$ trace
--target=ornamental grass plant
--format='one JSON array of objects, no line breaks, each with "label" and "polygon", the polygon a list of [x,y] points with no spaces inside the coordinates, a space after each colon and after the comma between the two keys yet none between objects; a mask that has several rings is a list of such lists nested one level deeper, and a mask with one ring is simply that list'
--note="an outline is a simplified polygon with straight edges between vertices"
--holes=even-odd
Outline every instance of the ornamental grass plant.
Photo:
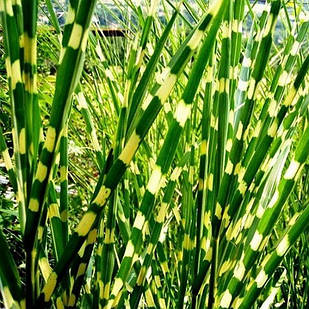
[{"label": "ornamental grass plant", "polygon": [[[0,0],[3,57],[6,69],[1,76],[0,150],[5,169],[2,173],[9,182],[11,196],[1,196],[2,226],[0,230],[0,284],[4,308],[274,308],[304,308],[308,307],[308,225],[309,221],[308,182],[309,129],[308,125],[309,13],[305,2],[273,0],[260,4],[246,0],[178,1],[145,0],[140,2],[113,0],[114,9],[94,0],[69,0],[63,27],[59,22],[54,2]],[[120,38],[108,37],[98,22],[102,10],[121,25]],[[38,21],[41,4],[51,26],[43,28]],[[4,221],[9,214],[12,222]]]}]

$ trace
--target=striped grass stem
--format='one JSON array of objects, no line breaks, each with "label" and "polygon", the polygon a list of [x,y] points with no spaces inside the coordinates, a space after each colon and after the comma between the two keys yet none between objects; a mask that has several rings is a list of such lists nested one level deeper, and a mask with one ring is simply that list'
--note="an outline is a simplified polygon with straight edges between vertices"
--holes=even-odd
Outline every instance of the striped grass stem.
[{"label": "striped grass stem", "polygon": [[[229,154],[223,176],[220,183],[218,194],[213,193],[214,171],[207,176],[212,180],[209,189],[211,196],[214,195],[219,197],[215,200],[214,196],[212,200],[213,205],[208,207],[214,211],[210,211],[213,230],[212,235],[213,240],[211,244],[216,244],[223,213],[223,221],[225,222],[227,218],[225,216],[225,205],[228,194],[227,194],[232,186],[231,183],[234,178],[234,170],[239,162],[243,143],[244,130],[249,122],[253,108],[254,100],[254,92],[258,83],[262,77],[263,72],[265,68],[265,62],[263,62],[256,60],[256,64],[252,73],[251,86],[251,91],[246,99],[245,103],[239,113],[238,120],[236,120],[235,129],[235,135],[234,139],[227,142]],[[256,53],[258,58],[268,57],[269,49],[265,46],[271,44],[271,37],[276,18],[272,15],[269,15],[268,22],[269,23],[268,32],[264,33],[264,28],[258,33],[256,40]],[[206,260],[200,272],[199,277],[201,279],[196,282],[194,290],[199,288],[202,283],[202,278],[205,278],[205,275],[208,270],[210,263]],[[213,134],[218,134],[216,129],[217,125],[217,111],[214,110],[211,122],[211,127],[213,127]],[[275,13],[278,15],[280,3],[273,3],[275,9]],[[266,23],[266,18],[267,10],[264,11],[260,21]],[[212,166],[215,166],[215,157],[209,162],[212,162]],[[216,143],[210,141],[210,145],[214,145],[215,148]],[[209,258],[214,251],[209,252]],[[214,149],[211,153],[215,153]],[[204,215],[208,216],[208,212]],[[208,200],[210,204],[209,197]]]},{"label": "striped grass stem", "polygon": [[[75,31],[72,31],[69,43],[67,47],[60,66],[57,77],[55,94],[53,107],[52,107],[50,123],[47,131],[46,138],[41,154],[35,178],[32,187],[28,210],[27,211],[27,223],[25,235],[26,243],[26,248],[31,248],[33,244],[33,240],[42,202],[51,167],[52,158],[58,138],[62,129],[62,118],[59,116],[58,109],[64,109],[64,120],[67,116],[68,105],[67,102],[70,102],[70,98],[78,77],[78,72],[80,65],[81,57],[85,50],[88,35],[87,30],[89,26],[92,10],[94,6],[94,2],[86,3],[82,2],[75,20]],[[73,80],[66,87],[62,87],[62,79]],[[67,70],[67,63],[72,62],[72,71]]]},{"label": "striped grass stem", "polygon": [[14,167],[8,150],[4,134],[2,129],[0,126],[0,151],[2,154],[4,161],[5,167],[7,171],[11,185],[12,185],[14,192],[17,192],[17,184],[16,175],[14,171]]},{"label": "striped grass stem", "polygon": [[[262,195],[258,193],[263,191],[263,186],[258,184],[258,181],[255,181],[253,188],[258,189],[258,191],[255,196],[255,201],[251,200],[248,204],[249,209],[242,208],[242,212],[236,216],[237,219],[232,220],[236,223],[230,225],[227,230],[226,235],[227,240],[230,241],[234,238],[237,239],[237,230],[241,229],[240,222],[243,222],[244,218],[246,221],[245,225],[249,226],[252,222],[254,216],[250,215],[254,209],[256,212],[256,206],[259,205],[259,207],[257,211],[256,216],[261,216],[262,205],[262,201],[258,198]],[[285,129],[285,133],[279,132],[278,140],[282,134],[287,135],[289,128],[294,129],[294,125],[290,126],[295,120],[295,126],[298,112],[294,112],[285,119],[285,123],[282,124]],[[276,162],[275,158],[270,157],[264,164],[268,167],[268,169],[272,168],[273,163]],[[300,99],[296,110],[300,109],[300,107],[303,101],[304,100]],[[249,191],[247,191],[244,200],[247,200],[247,195],[249,197],[252,193]],[[223,240],[220,245],[223,247],[227,244]],[[244,216],[248,216],[246,220]],[[280,161],[284,162],[281,158]],[[245,232],[246,228],[242,231]],[[251,191],[254,190],[251,187]],[[261,178],[261,176],[258,177]]]},{"label": "striped grass stem", "polygon": [[[190,112],[190,105],[193,99],[198,86],[195,81],[202,74],[208,57],[206,58],[206,51],[209,50],[209,46],[213,41],[212,39],[215,35],[219,25],[219,21],[224,7],[221,3],[221,10],[219,9],[217,15],[218,20],[214,20],[213,25],[208,32],[208,40],[206,39],[193,68],[192,79],[189,79],[187,86],[182,97],[182,99],[176,108],[174,119],[163,145],[157,160],[156,165],[150,177],[144,197],[133,226],[131,237],[126,248],[123,261],[121,265],[111,293],[111,299],[106,307],[114,307],[113,300],[117,298],[123,286],[128,274],[128,271],[132,265],[134,254],[139,252],[142,236],[142,230],[145,224],[149,219],[151,209],[150,205],[152,205],[156,194],[160,188],[160,184],[168,171],[172,161],[180,134]],[[172,138],[176,143],[171,144]],[[173,148],[169,146],[173,144]],[[169,152],[169,156],[165,155]]]},{"label": "striped grass stem", "polygon": [[[268,59],[272,40],[272,35],[280,7],[280,1],[274,1],[267,21],[267,25],[265,29],[261,34],[260,42],[253,70],[247,97],[244,105],[240,112],[238,127],[235,128],[235,135],[230,153],[224,173],[218,196],[218,200],[216,205],[218,217],[214,219],[219,221],[216,225],[215,235],[218,235],[222,213],[224,213],[226,204],[226,194],[222,192],[228,192],[230,187],[231,187],[230,182],[236,178],[233,174],[238,175],[241,171],[235,170],[237,165],[239,167],[240,155],[243,149],[243,138],[251,116],[254,105],[254,97],[256,90],[258,84],[262,78],[266,63],[264,60]],[[243,190],[241,186],[239,190]]]},{"label": "striped grass stem", "polygon": [[[232,233],[229,231],[234,231],[237,226],[239,227],[239,223],[242,219],[243,213],[239,216],[235,216],[233,212],[232,213],[232,209],[236,209],[234,205],[238,205],[243,197],[243,194],[241,194],[238,189],[232,196],[229,211],[231,212],[225,216],[233,218],[234,224],[234,225],[229,226],[228,230],[226,235],[230,235]],[[257,163],[256,168],[259,166],[257,162],[259,162],[257,158],[256,159],[256,154],[260,154],[262,159],[263,157],[263,151],[261,147],[260,149],[259,147],[254,154],[251,162],[253,162]],[[248,182],[246,175],[248,175],[246,171],[244,178],[243,178],[245,182],[247,188],[249,187],[251,182]],[[252,172],[252,176],[256,173],[253,171],[255,171],[254,167],[249,165],[250,169],[246,169],[251,171]],[[290,59],[295,56],[293,52],[292,55],[287,58]],[[279,111],[278,115],[282,115],[284,113]],[[267,147],[263,149],[265,150],[270,149]],[[269,109],[269,113],[271,113],[272,109]],[[224,247],[224,243],[222,243],[221,246]],[[246,164],[243,168],[247,168]],[[259,140],[263,139],[263,137],[262,136]],[[254,135],[252,139],[255,139]],[[250,187],[251,192],[253,189],[251,188]],[[280,124],[280,119],[279,121],[279,126]],[[268,136],[267,134],[264,138]],[[263,145],[265,146],[265,144],[260,144]],[[243,208],[244,212],[245,208]],[[248,212],[247,210],[246,213]],[[237,222],[235,221],[238,220]]]},{"label": "striped grass stem", "polygon": [[21,217],[21,228],[24,232],[26,201],[26,189],[23,185],[26,183],[26,137],[24,111],[24,87],[22,79],[22,72],[19,48],[19,35],[17,21],[15,18],[11,1],[3,1],[1,10],[2,20],[4,27],[4,45],[6,53],[6,68],[9,87],[11,95],[13,122],[13,128],[12,132],[14,145],[14,156],[16,167],[17,193]]},{"label": "striped grass stem", "polygon": [[[294,271],[306,256],[305,235],[297,242],[308,221],[307,191],[308,107],[308,24],[303,4],[293,8],[278,0],[266,1],[257,14],[257,4],[248,0],[188,1],[167,1],[149,0],[136,4],[129,0],[115,0],[113,9],[107,3],[97,7],[119,21],[124,30],[112,32],[89,26],[96,1],[69,0],[65,26],[59,25],[54,4],[47,0],[47,13],[55,32],[51,32],[41,41],[37,1],[0,0],[0,13],[6,64],[5,88],[0,90],[0,152],[4,162],[5,172],[16,198],[8,202],[7,194],[0,199],[1,220],[7,223],[7,217],[19,215],[19,223],[14,218],[7,229],[4,223],[0,233],[0,287],[5,308],[113,308],[185,308],[238,308],[267,307],[276,299],[280,302],[288,298],[287,306],[294,306],[303,296],[290,297],[300,286],[304,270]],[[57,69],[56,78],[40,71],[46,53]],[[13,245],[21,237],[26,251],[25,264],[21,264],[20,255]],[[299,256],[286,253],[293,247]],[[119,34],[122,38],[110,38],[111,33]],[[7,236],[14,237],[12,246]]]},{"label": "striped grass stem", "polygon": [[[239,179],[239,189],[242,183],[242,194],[240,189],[237,190],[232,198],[230,206],[227,212],[226,218],[233,217],[235,210],[236,205],[238,204],[240,195],[243,195],[248,187],[249,187],[257,169],[260,165],[260,163],[263,159],[266,152],[273,141],[274,141],[278,128],[282,121],[287,111],[287,109],[293,102],[297,94],[297,92],[306,73],[305,73],[308,69],[308,60],[306,59],[303,64],[289,94],[285,99],[281,107],[281,110],[276,114],[275,112],[275,117],[268,116],[270,119],[273,118],[266,135],[262,136],[260,143],[250,161],[248,164],[248,167],[245,171],[244,176]],[[270,108],[268,113],[272,113],[272,109]],[[273,104],[277,104],[274,99]]]},{"label": "striped grass stem", "polygon": [[[250,308],[260,292],[262,288],[268,280],[283,259],[285,255],[291,247],[302,232],[303,232],[307,225],[309,214],[309,209],[307,205],[304,210],[300,214],[296,214],[289,223],[289,228],[283,237],[276,246],[274,251],[266,256],[263,260],[261,264],[261,268],[258,270],[256,278],[250,282],[244,298],[241,300],[239,308]],[[304,132],[303,139],[305,136],[309,132]]]},{"label": "striped grass stem", "polygon": [[[63,276],[63,272],[70,260],[70,255],[75,253],[80,247],[85,236],[87,236],[102,206],[104,206],[108,197],[119,181],[126,168],[130,162],[142,139],[147,132],[155,116],[159,110],[163,101],[167,98],[168,93],[170,92],[176,81],[176,77],[183,69],[185,64],[188,60],[194,49],[197,47],[196,42],[197,37],[201,38],[201,33],[207,26],[213,14],[215,15],[223,4],[215,5],[211,13],[206,14],[196,31],[196,36],[184,48],[175,60],[166,81],[162,86],[158,88],[157,93],[149,103],[147,101],[147,106],[143,115],[120,155],[115,161],[110,170],[106,176],[104,183],[99,189],[94,197],[89,209],[83,217],[67,245],[71,248],[70,254],[62,257],[64,258],[57,263],[55,270],[51,275],[43,290],[45,297],[42,295],[39,300],[48,302],[58,280],[59,276]],[[193,41],[194,45],[190,46]],[[146,120],[149,118],[150,122]]]},{"label": "striped grass stem", "polygon": [[235,272],[232,279],[231,279],[227,289],[223,294],[220,303],[220,308],[227,308],[239,291],[239,287],[241,286],[241,281],[244,277],[245,273],[252,265],[255,257],[258,253],[265,245],[264,241],[262,245],[263,240],[267,239],[272,227],[285,203],[292,188],[302,167],[304,162],[307,157],[305,149],[306,149],[308,142],[307,137],[308,131],[305,132],[295,152],[295,156],[290,163],[288,168],[280,182],[278,188],[259,222],[256,230],[250,243],[250,247],[246,250],[244,255],[235,267]]},{"label": "striped grass stem", "polygon": [[[116,157],[119,155],[123,146],[125,136],[127,119],[126,120],[127,108],[131,99],[132,87],[136,82],[142,63],[148,38],[154,15],[158,2],[158,1],[152,1],[149,11],[149,14],[146,19],[141,37],[139,46],[131,50],[126,82],[124,92],[124,96],[122,99],[118,124],[117,132],[115,136],[114,151]],[[102,284],[103,294],[105,299],[99,305],[104,306],[106,301],[106,297],[109,293],[109,288],[112,275],[112,271],[105,271],[109,269],[112,270],[114,265],[114,256],[113,252],[114,238],[113,239],[115,224],[115,206],[117,203],[117,190],[114,191],[112,201],[113,201],[109,208],[108,213],[107,222],[105,230],[107,235],[111,235],[105,239],[105,243],[102,248],[102,260],[111,262],[109,267],[102,266]],[[136,43],[139,41],[137,36]]]},{"label": "striped grass stem", "polygon": [[182,170],[181,167],[176,167],[171,176],[168,184],[166,188],[165,193],[155,219],[153,223],[152,222],[151,234],[148,245],[146,249],[146,254],[142,265],[137,278],[136,286],[132,295],[132,303],[133,308],[138,308],[139,301],[142,293],[143,285],[147,271],[151,264],[154,252],[156,248],[167,213],[169,205],[172,199],[176,185],[176,181],[180,175]]}]

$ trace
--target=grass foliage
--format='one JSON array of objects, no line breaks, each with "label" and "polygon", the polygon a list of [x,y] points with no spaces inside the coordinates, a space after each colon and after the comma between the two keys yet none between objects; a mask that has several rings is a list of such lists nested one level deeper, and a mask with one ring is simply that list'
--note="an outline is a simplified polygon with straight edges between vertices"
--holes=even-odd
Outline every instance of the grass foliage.
[{"label": "grass foliage", "polygon": [[59,24],[52,1],[44,2],[44,11],[52,26],[38,26],[38,0],[0,0],[2,39],[6,71],[1,76],[0,105],[0,148],[5,168],[0,175],[4,184],[1,188],[0,273],[1,292],[5,308],[274,308],[307,308],[309,296],[307,280],[309,268],[308,251],[309,193],[307,159],[309,154],[308,97],[308,11],[301,1],[266,1],[259,13],[256,4],[246,0],[174,1],[145,0],[138,4],[129,0],[113,2],[121,14],[113,14],[103,2],[99,5],[122,26],[121,37],[109,37],[93,20],[96,0],[70,0],[63,27]]}]

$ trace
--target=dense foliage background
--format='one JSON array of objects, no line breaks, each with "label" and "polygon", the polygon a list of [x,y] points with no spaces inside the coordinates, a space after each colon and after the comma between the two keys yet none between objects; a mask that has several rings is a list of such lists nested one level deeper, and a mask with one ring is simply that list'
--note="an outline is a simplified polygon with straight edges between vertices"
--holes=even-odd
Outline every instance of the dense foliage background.
[{"label": "dense foliage background", "polygon": [[[18,165],[19,153],[12,128],[20,121],[13,106],[18,102],[4,63],[9,54],[5,18],[7,7],[1,7],[0,70],[0,122],[1,126],[0,201],[1,248],[10,250],[12,259],[4,254],[0,261],[1,286],[5,307],[24,308],[22,302],[26,296],[27,309],[41,306],[51,277],[55,272],[62,281],[53,292],[52,305],[47,300],[44,306],[90,308],[138,308],[205,308],[228,308],[229,296],[232,308],[308,308],[309,301],[308,273],[309,269],[308,220],[296,221],[308,215],[308,88],[309,4],[304,1],[241,1],[234,1],[229,10],[220,9],[208,23],[205,36],[196,36],[194,43],[189,40],[201,20],[208,20],[209,1],[104,1],[96,3],[86,51],[76,48],[83,55],[74,62],[67,58],[64,65],[61,58],[70,47],[69,24],[68,7],[80,10],[85,0],[67,2],[39,2],[38,24],[36,33],[37,57],[34,66],[36,90],[29,100],[40,112],[29,121],[37,124],[30,131],[27,143],[37,143],[37,153],[27,148],[25,164],[28,177],[20,176],[25,171]],[[40,177],[38,161],[49,165],[48,180],[40,190],[41,199],[37,230],[32,231],[33,241],[30,251],[25,236],[26,221],[21,214],[23,207],[27,216],[35,182]],[[47,128],[51,126],[53,117],[61,117],[58,144],[47,163],[42,159],[47,143]],[[129,139],[139,130],[145,130],[145,139],[137,143],[139,147],[133,160],[128,162],[126,171],[118,164],[136,145]],[[27,183],[22,204],[16,197],[17,189],[4,159],[6,149],[10,155],[18,183]],[[274,257],[286,232],[290,233],[290,228],[297,237],[287,245],[281,258]],[[55,111],[55,98],[61,87],[70,88],[62,106]],[[79,239],[83,226],[88,226],[89,210],[98,214],[85,238]],[[57,72],[82,67],[80,78],[74,74],[67,81]],[[99,212],[96,202],[102,188],[110,189]],[[17,285],[11,284],[4,271],[7,264],[11,264]],[[256,235],[262,235],[263,241],[251,252]],[[149,108],[155,97],[162,100],[160,108]],[[90,230],[98,234],[95,242],[89,241]],[[267,258],[275,260],[266,270]],[[0,0],[4,4],[19,5],[7,0]],[[186,46],[192,47],[189,55],[184,52]],[[26,1],[20,5],[37,5]],[[281,8],[275,13],[276,2]],[[225,4],[231,1],[212,1]],[[6,287],[14,288],[9,294]]]}]

